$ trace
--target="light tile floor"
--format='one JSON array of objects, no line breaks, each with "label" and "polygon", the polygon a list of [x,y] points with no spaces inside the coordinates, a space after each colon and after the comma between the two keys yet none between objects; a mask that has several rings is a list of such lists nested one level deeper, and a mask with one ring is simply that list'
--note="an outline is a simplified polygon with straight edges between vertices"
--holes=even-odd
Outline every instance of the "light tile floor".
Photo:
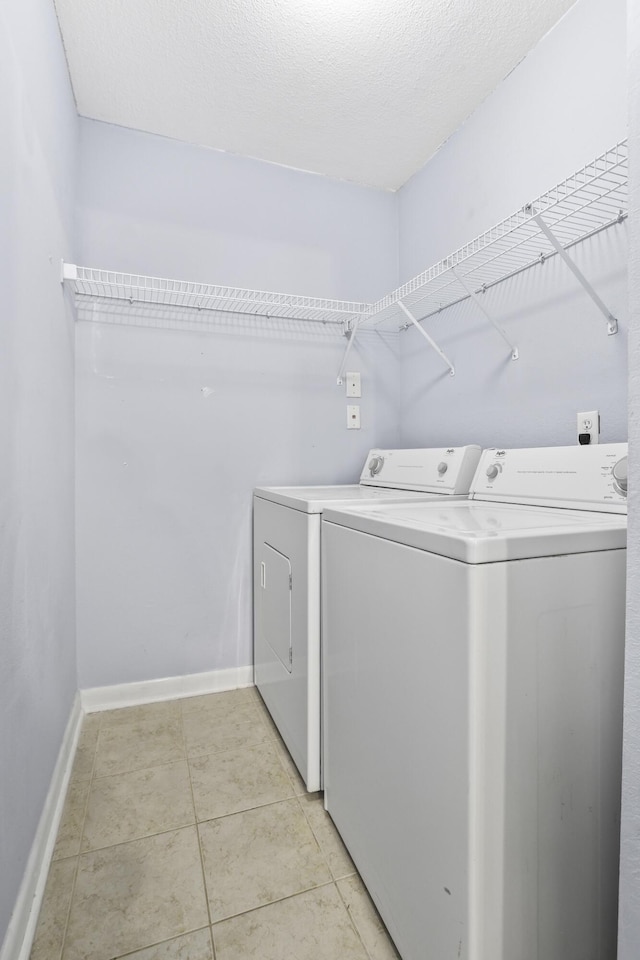
[{"label": "light tile floor", "polygon": [[398,956],[317,793],[309,796],[255,688],[85,716],[30,960],[253,960],[396,960]]}]

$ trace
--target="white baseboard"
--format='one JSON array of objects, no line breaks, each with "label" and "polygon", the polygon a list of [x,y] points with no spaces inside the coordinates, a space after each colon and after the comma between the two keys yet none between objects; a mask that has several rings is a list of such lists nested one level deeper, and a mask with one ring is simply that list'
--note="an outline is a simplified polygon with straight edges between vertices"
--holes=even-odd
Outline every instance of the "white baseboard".
[{"label": "white baseboard", "polygon": [[76,694],[49,787],[16,902],[0,952],[0,960],[28,960],[30,954],[51,860],[61,818],[82,721],[83,714],[79,695]]},{"label": "white baseboard", "polygon": [[122,707],[140,705],[154,702],[171,700],[236,689],[253,685],[253,666],[247,666],[206,672],[178,677],[163,678],[154,680],[83,689],[80,693],[82,707],[85,713],[90,713]]}]

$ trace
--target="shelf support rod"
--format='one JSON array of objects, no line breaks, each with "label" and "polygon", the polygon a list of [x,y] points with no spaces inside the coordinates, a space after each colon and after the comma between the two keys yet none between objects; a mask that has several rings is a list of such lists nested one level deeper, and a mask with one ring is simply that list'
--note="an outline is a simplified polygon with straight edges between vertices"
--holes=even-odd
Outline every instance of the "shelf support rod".
[{"label": "shelf support rod", "polygon": [[511,351],[511,359],[516,361],[519,357],[519,352],[517,347],[512,344],[502,327],[487,310],[477,293],[469,286],[465,280],[453,266],[450,267],[451,271],[468,295],[502,338],[505,342]]},{"label": "shelf support rod", "polygon": [[427,341],[431,347],[440,357],[449,369],[451,376],[455,376],[455,369],[446,355],[418,322],[401,300],[397,300],[398,305],[411,323]]},{"label": "shelf support rod", "polygon": [[357,319],[353,324],[349,320],[349,326],[345,334],[347,338],[347,343],[337,377],[337,385],[339,386],[343,384],[343,379],[348,358],[355,339],[360,321]]},{"label": "shelf support rod", "polygon": [[618,331],[618,322],[590,283],[545,222],[540,214],[535,213],[531,207],[533,218],[543,233],[578,281],[585,291],[605,317],[607,321],[607,335],[615,335]]}]

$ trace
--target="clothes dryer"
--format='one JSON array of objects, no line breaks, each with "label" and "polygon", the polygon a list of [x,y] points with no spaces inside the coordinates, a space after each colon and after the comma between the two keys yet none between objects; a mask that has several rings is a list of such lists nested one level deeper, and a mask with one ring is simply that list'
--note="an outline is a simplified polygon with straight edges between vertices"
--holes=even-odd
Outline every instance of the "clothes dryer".
[{"label": "clothes dryer", "polygon": [[325,802],[404,960],[611,960],[616,950],[625,606],[626,512],[626,443],[585,447],[484,451],[467,502],[416,503],[355,511],[328,509],[322,517]]},{"label": "clothes dryer", "polygon": [[320,533],[321,513],[326,507],[374,503],[385,505],[401,502],[466,497],[481,453],[480,447],[472,445],[454,448],[370,451],[358,484],[333,486],[257,488],[254,492],[254,648],[255,682],[309,791],[321,789],[321,628]]}]

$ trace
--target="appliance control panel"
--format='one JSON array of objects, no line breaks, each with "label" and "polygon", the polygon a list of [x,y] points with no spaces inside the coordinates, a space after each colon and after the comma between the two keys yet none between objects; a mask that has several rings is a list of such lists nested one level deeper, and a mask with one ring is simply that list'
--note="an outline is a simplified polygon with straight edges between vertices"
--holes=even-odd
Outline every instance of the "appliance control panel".
[{"label": "appliance control panel", "polygon": [[472,485],[470,495],[472,499],[592,510],[617,513],[627,513],[627,443],[591,446],[550,447],[517,449],[488,449],[483,452]]},{"label": "appliance control panel", "polygon": [[481,448],[474,444],[461,447],[437,448],[422,448],[398,450],[373,449],[368,454],[360,479],[362,485],[448,494],[467,495],[481,455]]}]

